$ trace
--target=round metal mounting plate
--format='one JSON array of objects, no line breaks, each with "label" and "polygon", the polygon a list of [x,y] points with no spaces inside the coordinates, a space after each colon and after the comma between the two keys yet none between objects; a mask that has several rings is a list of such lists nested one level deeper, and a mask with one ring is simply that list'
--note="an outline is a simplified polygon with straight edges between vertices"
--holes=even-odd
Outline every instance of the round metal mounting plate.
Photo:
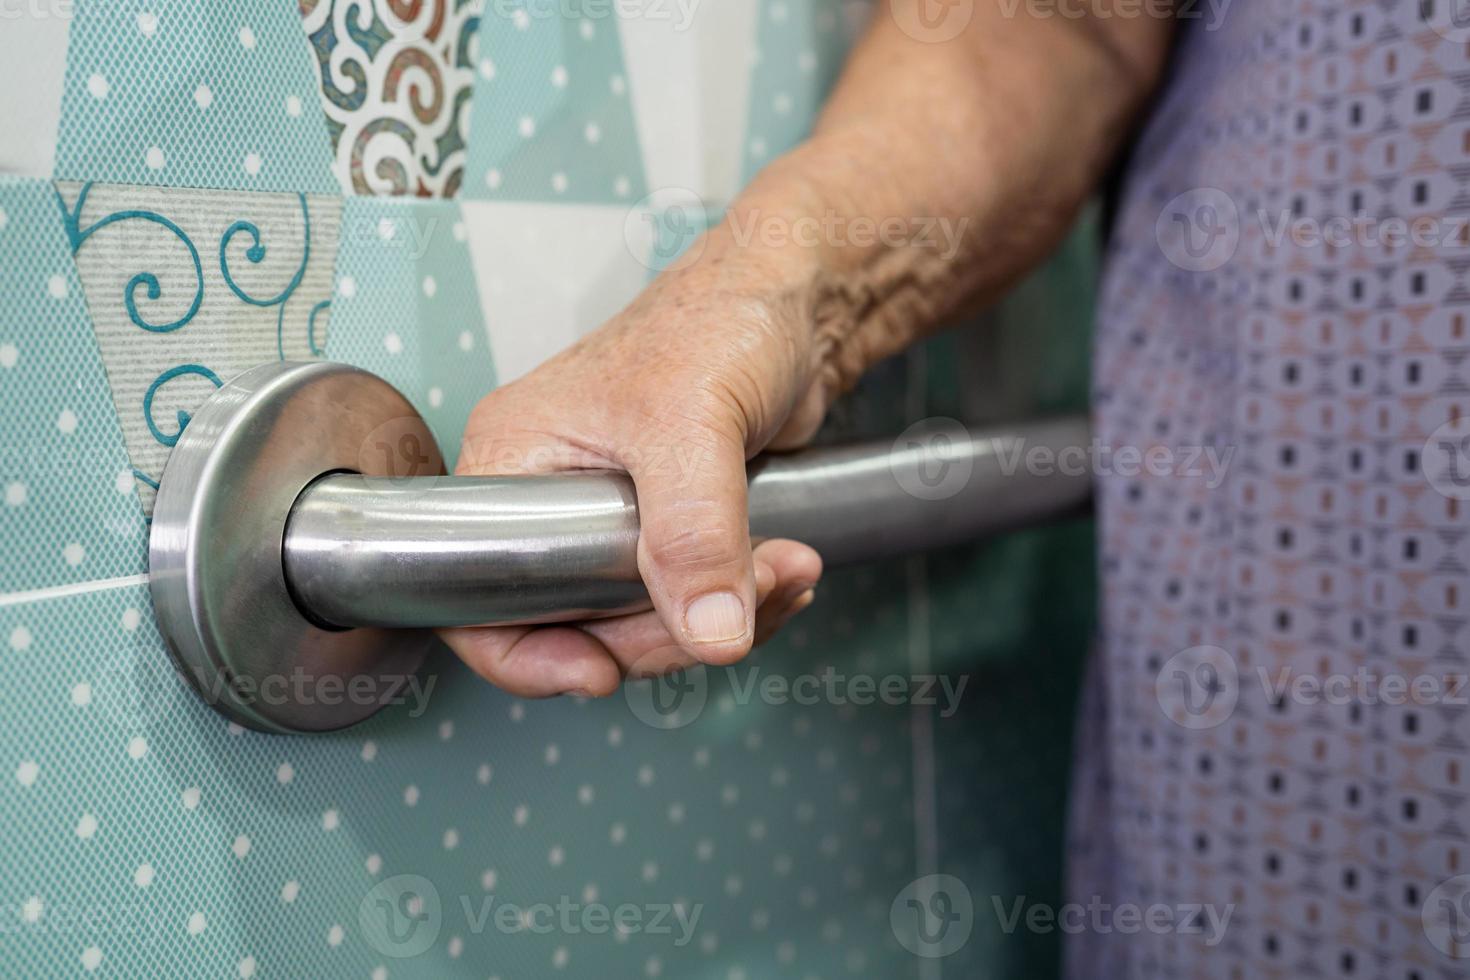
[{"label": "round metal mounting plate", "polygon": [[358,723],[397,699],[434,641],[427,631],[321,628],[302,614],[289,591],[283,567],[283,537],[292,506],[305,487],[324,473],[346,471],[389,477],[443,473],[443,462],[434,438],[414,407],[386,381],[341,363],[284,363],[261,364],[226,383],[189,420],[166,465],[155,503],[150,541],[150,586],[158,623],[178,667],[207,703],[241,725],[277,733],[329,731]]}]

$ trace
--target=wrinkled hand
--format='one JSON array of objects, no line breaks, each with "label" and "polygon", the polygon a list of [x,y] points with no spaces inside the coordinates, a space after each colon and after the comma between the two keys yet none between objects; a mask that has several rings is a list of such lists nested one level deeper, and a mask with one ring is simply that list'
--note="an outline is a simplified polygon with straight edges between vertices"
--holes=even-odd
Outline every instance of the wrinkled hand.
[{"label": "wrinkled hand", "polygon": [[830,398],[810,317],[799,301],[735,279],[717,263],[662,275],[625,312],[530,374],[486,396],[473,411],[467,427],[456,473],[467,475],[544,473],[580,469],[625,470],[636,484],[641,524],[637,558],[654,610],[616,618],[553,626],[446,629],[441,636],[475,672],[515,695],[536,697],[570,694],[599,697],[616,691],[623,677],[659,674],[698,663],[729,664],[741,658],[810,602],[822,568],[817,552],[799,542],[769,539],[752,548],[748,530],[746,461],[764,448],[791,448],[807,441],[819,425]]}]

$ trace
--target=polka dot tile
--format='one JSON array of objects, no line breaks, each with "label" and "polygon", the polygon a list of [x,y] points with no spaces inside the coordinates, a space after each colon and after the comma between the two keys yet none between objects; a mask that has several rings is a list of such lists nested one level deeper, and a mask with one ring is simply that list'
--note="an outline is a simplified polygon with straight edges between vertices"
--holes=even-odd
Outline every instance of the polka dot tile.
[{"label": "polka dot tile", "polygon": [[291,4],[249,4],[215,8],[181,0],[149,0],[140,12],[140,3],[78,0],[72,20],[55,169],[58,179],[265,191],[337,192],[332,170],[332,145],[322,113],[288,113],[288,100],[315,100],[320,85],[298,13]]},{"label": "polka dot tile", "polygon": [[762,0],[752,67],[750,73],[744,172],[747,180],[782,153],[787,152],[808,134],[812,122],[839,72],[852,39],[871,14],[871,3],[846,0]]},{"label": "polka dot tile", "polygon": [[558,7],[529,0],[509,0],[490,4],[481,20],[469,142],[462,193],[468,197],[506,200],[593,203],[632,203],[647,194],[625,65],[615,18],[583,15],[577,5]]},{"label": "polka dot tile", "polygon": [[0,318],[0,481],[0,537],[7,557],[0,565],[0,593],[31,590],[90,580],[138,574],[145,569],[146,529],[129,474],[130,466],[76,271],[61,225],[54,191],[47,182],[0,178],[0,206],[8,218],[0,230],[0,292],[7,300]]},{"label": "polka dot tile", "polygon": [[473,405],[496,385],[495,368],[467,244],[450,231],[460,220],[460,209],[454,202],[348,198],[343,216],[345,240],[337,262],[337,282],[327,357],[366,369],[393,383],[424,414],[450,468],[457,457],[461,435]]}]

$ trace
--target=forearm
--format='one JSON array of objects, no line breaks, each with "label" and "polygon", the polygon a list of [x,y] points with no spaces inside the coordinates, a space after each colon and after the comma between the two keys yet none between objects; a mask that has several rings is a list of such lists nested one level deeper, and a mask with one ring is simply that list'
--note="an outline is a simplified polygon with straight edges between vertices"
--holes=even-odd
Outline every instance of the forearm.
[{"label": "forearm", "polygon": [[724,222],[708,235],[700,261],[684,271],[709,283],[761,276],[781,302],[802,307],[795,320],[812,326],[812,348],[831,394],[850,386],[865,369],[966,309],[992,300],[1055,247],[1113,157],[1161,72],[1171,25],[1157,16],[1101,19],[1035,15],[1024,1],[976,0],[974,14],[962,35],[942,43],[924,43],[905,34],[885,3],[852,58],[811,139],[764,170],[730,207]]}]

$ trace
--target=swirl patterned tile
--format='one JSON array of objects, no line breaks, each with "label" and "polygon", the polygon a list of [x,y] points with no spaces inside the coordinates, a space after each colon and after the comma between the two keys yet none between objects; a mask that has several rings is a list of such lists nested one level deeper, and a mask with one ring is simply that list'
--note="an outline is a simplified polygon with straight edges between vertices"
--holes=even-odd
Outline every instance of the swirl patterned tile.
[{"label": "swirl patterned tile", "polygon": [[485,0],[368,0],[300,0],[302,16],[321,74],[321,99],[334,149],[333,169],[344,192],[359,195],[403,195],[455,197],[463,179],[471,96],[474,83],[474,50]]},{"label": "swirl patterned tile", "polygon": [[318,358],[324,350],[342,202],[340,198],[68,183],[57,186],[63,224],[85,292],[117,412],[147,510],[169,452],[198,404],[226,379],[266,360]]}]

